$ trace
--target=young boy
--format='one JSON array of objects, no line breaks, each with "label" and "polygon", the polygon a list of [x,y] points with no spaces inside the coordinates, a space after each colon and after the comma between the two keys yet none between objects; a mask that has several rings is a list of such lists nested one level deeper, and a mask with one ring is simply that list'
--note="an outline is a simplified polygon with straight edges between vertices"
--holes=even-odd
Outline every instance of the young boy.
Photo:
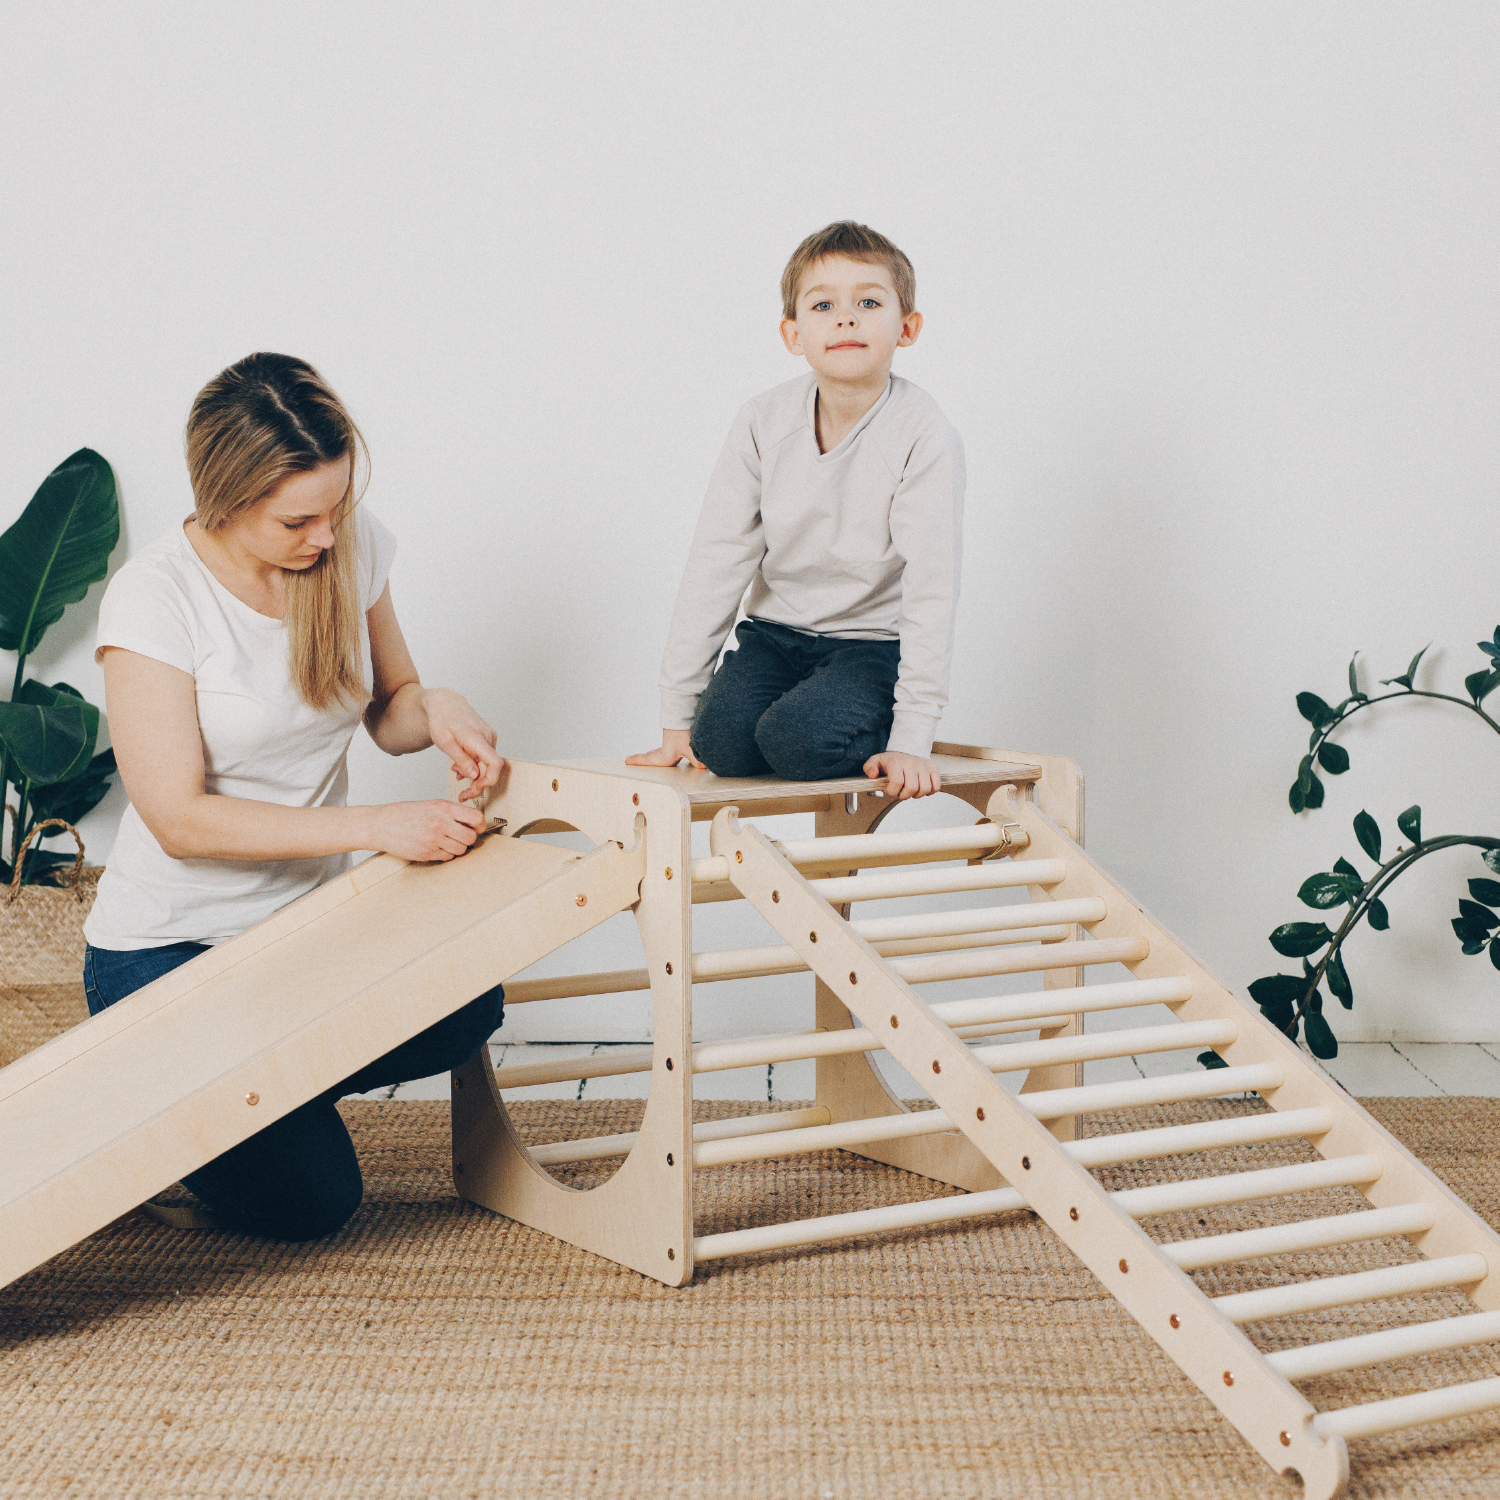
[{"label": "young boy", "polygon": [[[960,565],[964,462],[961,440],[928,395],[890,372],[894,350],[914,343],[921,329],[912,263],[891,241],[867,227],[845,220],[811,235],[796,249],[782,277],[782,338],[791,354],[805,356],[813,372],[755,397],[738,414],[709,485],[673,614],[661,670],[662,748],[629,758],[630,765],[674,766],[683,760],[722,776],[774,775],[795,780],[885,775],[890,796],[927,796],[942,784],[930,750],[946,695]],[[713,666],[743,599],[746,617],[736,629],[738,647]]]}]

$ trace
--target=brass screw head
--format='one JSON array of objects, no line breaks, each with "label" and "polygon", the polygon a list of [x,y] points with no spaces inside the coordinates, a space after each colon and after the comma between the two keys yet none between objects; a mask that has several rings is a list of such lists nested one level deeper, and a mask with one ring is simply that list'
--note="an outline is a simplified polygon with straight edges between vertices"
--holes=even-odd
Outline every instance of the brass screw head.
[{"label": "brass screw head", "polygon": [[665,878],[670,881],[673,877],[673,871],[671,867],[666,867],[665,872]]},{"label": "brass screw head", "polygon": [[669,1247],[667,1251],[667,1258],[670,1260],[675,1260],[675,1249]]},{"label": "brass screw head", "polygon": [[586,894],[579,894],[575,899],[577,906],[582,907],[587,904],[587,898]]},{"label": "brass screw head", "polygon": [[1222,1379],[1226,1387],[1232,1387],[1234,1383],[1234,1378],[1231,1372],[1226,1370],[1223,1374]]},{"label": "brass screw head", "polygon": [[639,807],[639,800],[640,802],[639,793],[632,794],[632,804]]},{"label": "brass screw head", "polygon": [[1292,1439],[1290,1433],[1286,1431],[1279,1432],[1279,1439],[1282,1445],[1287,1447],[1291,1446]]},{"label": "brass screw head", "polygon": [[1029,1156],[1022,1156],[1021,1163],[1023,1170],[1029,1171],[1031,1167]]},{"label": "brass screw head", "polygon": [[559,782],[555,778],[551,783],[551,787],[554,792],[559,791]]},{"label": "brass screw head", "polygon": [[1175,1313],[1169,1316],[1169,1326],[1175,1330],[1180,1328],[1180,1317]]},{"label": "brass screw head", "polygon": [[1121,1258],[1118,1263],[1119,1269],[1121,1273],[1128,1273],[1129,1268],[1127,1259]]},{"label": "brass screw head", "polygon": [[461,1077],[455,1074],[452,1078],[452,1084],[455,1089],[462,1089],[463,1085],[463,1081]]},{"label": "brass screw head", "polygon": [[1069,1213],[1070,1215],[1070,1219],[1076,1222],[1079,1218],[1079,1212],[1075,1205],[1075,1207],[1070,1207]]},{"label": "brass screw head", "polygon": [[773,890],[772,895],[772,899],[773,903],[779,903],[779,890]]},{"label": "brass screw head", "polygon": [[743,863],[743,854],[741,850],[735,850],[735,859],[737,863]]},{"label": "brass screw head", "polygon": [[976,1117],[978,1121],[983,1122],[986,1117],[983,1107],[976,1108]]},{"label": "brass screw head", "polygon": [[899,1021],[897,1016],[893,1014],[890,1018],[890,1025],[892,1029],[897,1029],[899,1026]]},{"label": "brass screw head", "polygon": [[850,971],[849,978],[850,985],[857,985],[858,981],[858,976],[856,971]]},{"label": "brass screw head", "polygon": [[668,976],[673,975],[673,965],[668,961],[665,966],[665,971]]},{"label": "brass screw head", "polygon": [[249,1092],[245,1097],[245,1101],[248,1106],[256,1106],[260,1101],[260,1095],[256,1092]]},{"label": "brass screw head", "polygon": [[674,1068],[674,1063],[672,1058],[668,1057],[665,1061],[665,1066],[668,1071],[672,1071]]},{"label": "brass screw head", "polygon": [[816,931],[810,931],[809,938],[810,942],[815,943],[818,941],[818,935]]},{"label": "brass screw head", "polygon": [[674,1164],[674,1158],[673,1153],[669,1152],[666,1157],[667,1165],[672,1167]]},{"label": "brass screw head", "polygon": [[932,1061],[932,1071],[936,1074],[940,1074],[941,1070],[940,1061],[936,1059]]}]

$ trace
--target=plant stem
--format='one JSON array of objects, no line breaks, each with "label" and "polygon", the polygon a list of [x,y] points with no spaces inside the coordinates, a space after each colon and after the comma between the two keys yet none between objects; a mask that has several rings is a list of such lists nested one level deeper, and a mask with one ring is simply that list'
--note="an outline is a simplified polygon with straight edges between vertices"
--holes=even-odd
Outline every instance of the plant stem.
[{"label": "plant stem", "polygon": [[30,799],[31,783],[29,779],[24,779],[20,784],[18,790],[18,802],[13,839],[11,864],[13,871],[20,856],[21,845],[24,841]]},{"label": "plant stem", "polygon": [[1400,698],[1419,697],[1452,703],[1473,712],[1499,735],[1500,723],[1487,714],[1479,705],[1471,700],[1447,694],[1413,689],[1403,689],[1375,697],[1367,697],[1341,712],[1333,721],[1318,732],[1316,740],[1310,747],[1309,753],[1315,761],[1323,743],[1333,731],[1356,713],[1375,704]]},{"label": "plant stem", "polygon": [[1395,856],[1377,870],[1350,906],[1350,911],[1332,938],[1317,968],[1310,978],[1308,988],[1294,1014],[1293,1023],[1303,1018],[1326,973],[1329,964],[1339,951],[1344,940],[1361,918],[1367,914],[1370,904],[1379,897],[1393,881],[1419,859],[1445,848],[1469,846],[1485,849],[1500,849],[1500,838],[1480,835],[1451,835],[1421,842]]},{"label": "plant stem", "polygon": [[[11,783],[11,755],[8,745],[0,756],[0,809],[8,802],[8,789]],[[20,653],[12,688],[11,701],[15,700],[22,686],[27,655]],[[12,867],[14,863],[15,850],[19,847],[20,831],[20,809],[18,805],[16,822],[13,829],[12,856]],[[0,849],[3,849],[4,813],[0,810]],[[22,794],[18,785],[18,800]]]}]

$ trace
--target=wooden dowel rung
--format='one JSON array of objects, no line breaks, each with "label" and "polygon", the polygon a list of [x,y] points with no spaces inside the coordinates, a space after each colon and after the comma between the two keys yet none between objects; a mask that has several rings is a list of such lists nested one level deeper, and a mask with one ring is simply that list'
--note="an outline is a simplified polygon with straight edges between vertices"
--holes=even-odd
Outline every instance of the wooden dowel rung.
[{"label": "wooden dowel rung", "polygon": [[1333,1127],[1332,1112],[1317,1107],[1298,1110],[1274,1111],[1175,1126],[1089,1137],[1066,1144],[1067,1152],[1082,1165],[1092,1168],[1277,1140],[1320,1137]]},{"label": "wooden dowel rung", "polygon": [[1050,886],[1061,882],[1067,874],[1062,860],[1040,860],[1020,861],[1007,859],[976,866],[947,867],[934,870],[907,869],[874,875],[814,878],[809,883],[814,892],[835,907],[847,902],[904,898],[919,895],[1011,888],[1025,885]]},{"label": "wooden dowel rung", "polygon": [[1149,953],[1149,944],[1143,937],[1063,942],[1047,947],[1027,948],[1005,952],[994,951],[968,956],[946,954],[930,957],[896,958],[891,961],[891,968],[909,984],[928,983],[946,980],[1115,963],[1129,964],[1145,959]]},{"label": "wooden dowel rung", "polygon": [[1091,924],[1102,920],[1107,913],[1105,903],[1100,898],[1083,898],[1069,901],[1052,901],[922,914],[905,914],[892,917],[851,921],[849,927],[872,944],[891,940],[1002,931],[1076,923]]},{"label": "wooden dowel rung", "polygon": [[1209,1021],[1105,1032],[1033,1042],[972,1049],[973,1057],[992,1072],[1006,1072],[1076,1062],[1093,1061],[1188,1048],[1227,1046],[1237,1038],[1239,1028],[1231,1021]]},{"label": "wooden dowel rung", "polygon": [[1478,1284],[1489,1272],[1484,1256],[1466,1253],[1335,1277],[1317,1279],[1214,1298],[1215,1308],[1235,1323],[1240,1324],[1439,1289]]},{"label": "wooden dowel rung", "polygon": [[504,986],[506,1006],[547,1000],[626,992],[649,989],[650,981],[648,971],[641,969],[566,975],[553,978],[525,980],[507,980]]},{"label": "wooden dowel rung", "polygon": [[1321,1438],[1337,1437],[1355,1439],[1379,1435],[1405,1428],[1500,1408],[1500,1377],[1467,1383],[1318,1414],[1312,1421],[1313,1432]]},{"label": "wooden dowel rung", "polygon": [[1377,1181],[1382,1171],[1382,1162],[1372,1154],[1352,1156],[1200,1179],[1191,1179],[1120,1191],[1111,1196],[1120,1207],[1135,1218],[1257,1200],[1339,1186],[1350,1186]]},{"label": "wooden dowel rung", "polygon": [[1500,1310],[1449,1318],[1265,1354],[1266,1361],[1284,1378],[1298,1380],[1500,1339]]},{"label": "wooden dowel rung", "polygon": [[[1002,831],[996,824],[980,823],[966,827],[855,835],[784,841],[776,847],[794,865],[802,868],[856,869],[881,865],[953,859],[985,853],[999,846]],[[729,880],[729,861],[724,856],[711,856],[692,861],[693,883],[711,883]]]},{"label": "wooden dowel rung", "polygon": [[[824,1105],[763,1115],[739,1117],[698,1123],[693,1128],[694,1143],[780,1132],[828,1123],[829,1111]],[[625,1155],[632,1149],[639,1137],[639,1131],[613,1135],[550,1143],[532,1147],[529,1154],[534,1162],[546,1166]]]},{"label": "wooden dowel rung", "polygon": [[1009,1188],[852,1212],[694,1238],[694,1262],[855,1237],[871,1233],[950,1222],[1017,1209],[1025,1205],[1021,1195]]},{"label": "wooden dowel rung", "polygon": [[506,1066],[495,1070],[495,1084],[502,1090],[592,1078],[616,1076],[649,1071],[653,1065],[654,1050],[648,1048],[615,1049],[606,1054],[568,1060]]},{"label": "wooden dowel rung", "polygon": [[1185,1100],[1202,1099],[1243,1092],[1270,1091],[1284,1083],[1284,1070],[1277,1064],[1257,1064],[1110,1084],[1091,1085],[1025,1094],[1019,1097],[1028,1111],[1045,1120],[1083,1113],[1091,1113]]},{"label": "wooden dowel rung", "polygon": [[1429,1231],[1437,1220],[1434,1211],[1425,1204],[1412,1203],[1295,1223],[1159,1244],[1160,1252],[1183,1270],[1189,1271],[1280,1254],[1335,1247],[1387,1237],[1416,1235]]}]

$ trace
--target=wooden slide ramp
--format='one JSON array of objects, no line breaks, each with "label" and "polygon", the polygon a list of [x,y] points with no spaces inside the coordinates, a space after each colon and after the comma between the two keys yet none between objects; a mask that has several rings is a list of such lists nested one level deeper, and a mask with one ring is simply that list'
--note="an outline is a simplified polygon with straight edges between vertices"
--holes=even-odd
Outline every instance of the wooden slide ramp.
[{"label": "wooden slide ramp", "polygon": [[[1300,1475],[1310,1498],[1338,1495],[1349,1477],[1348,1440],[1500,1406],[1500,1378],[1321,1413],[1296,1388],[1300,1380],[1500,1338],[1500,1243],[1492,1230],[1288,1039],[1221,985],[1083,854],[1081,780],[1070,762],[943,745],[946,787],[986,816],[956,828],[871,832],[891,806],[846,784],[727,783],[701,773],[633,771],[615,761],[519,766],[489,806],[509,819],[512,834],[572,826],[604,840],[635,810],[645,815],[647,858],[637,913],[646,968],[518,982],[507,989],[511,1003],[651,988],[654,1045],[571,1063],[492,1068],[478,1057],[454,1076],[455,1180],[466,1197],[679,1286],[699,1262],[1027,1208],[1039,1215],[1270,1465]],[[693,1231],[693,1169],[831,1148],[845,1148],[969,1190],[967,1195],[712,1235]],[[525,1148],[508,1122],[505,1088],[630,1072],[650,1073],[647,1109],[639,1132]],[[794,1035],[692,1044],[692,990],[714,980],[801,971],[815,976],[815,1028]],[[1467,1292],[1469,1313],[1300,1348],[1263,1352],[1253,1334],[1260,1321],[1439,1289]],[[808,1109],[693,1125],[692,1080],[696,1073],[810,1057],[817,1059],[817,1101]],[[1281,1253],[1349,1252],[1349,1273],[1211,1298],[1191,1273],[1246,1260],[1274,1271]],[[1159,1215],[1276,1198],[1284,1222],[1255,1230],[1158,1243],[1138,1221]],[[690,935],[696,905],[746,899],[782,941],[762,948],[695,953]],[[1304,1164],[1183,1179],[1182,1159],[1237,1144],[1306,1141],[1318,1158]],[[1216,1117],[1185,1125],[1076,1138],[1080,1115],[1198,1100]],[[1026,889],[1031,902],[851,920],[855,902]],[[1178,1073],[1083,1087],[1082,1063],[1149,1053],[1183,1056]],[[919,988],[942,980],[1031,973],[1041,987],[987,998],[924,1002]],[[1170,1159],[1179,1165],[1158,1185],[1107,1192],[1092,1169]],[[817,837],[775,844],[749,820],[753,812],[814,811]],[[926,1089],[937,1109],[910,1111],[870,1063],[882,1048]],[[561,1163],[624,1157],[613,1177],[585,1192],[561,1184],[547,1170]],[[1357,1269],[1359,1245],[1405,1235],[1421,1257],[1384,1270]],[[1333,1187],[1353,1188],[1367,1200],[1361,1210],[1331,1217],[1299,1207],[1304,1195]],[[1085,1016],[1155,1006],[1158,1024],[1087,1032]],[[1270,1109],[1225,1119],[1207,1101],[1256,1093]],[[692,860],[688,824],[711,819],[710,856]],[[1122,964],[1129,978],[1083,986],[1086,970]],[[1229,1066],[1210,1072],[1190,1059],[1212,1048]],[[995,1074],[1029,1070],[1020,1091],[1003,1088]],[[1036,1040],[987,1042],[1003,1034],[1035,1033]]]},{"label": "wooden slide ramp", "polygon": [[626,831],[630,849],[607,841],[586,855],[490,834],[458,862],[420,866],[378,856],[0,1071],[0,1286],[85,1237],[531,963],[548,951],[636,902],[643,868],[644,841]]}]

